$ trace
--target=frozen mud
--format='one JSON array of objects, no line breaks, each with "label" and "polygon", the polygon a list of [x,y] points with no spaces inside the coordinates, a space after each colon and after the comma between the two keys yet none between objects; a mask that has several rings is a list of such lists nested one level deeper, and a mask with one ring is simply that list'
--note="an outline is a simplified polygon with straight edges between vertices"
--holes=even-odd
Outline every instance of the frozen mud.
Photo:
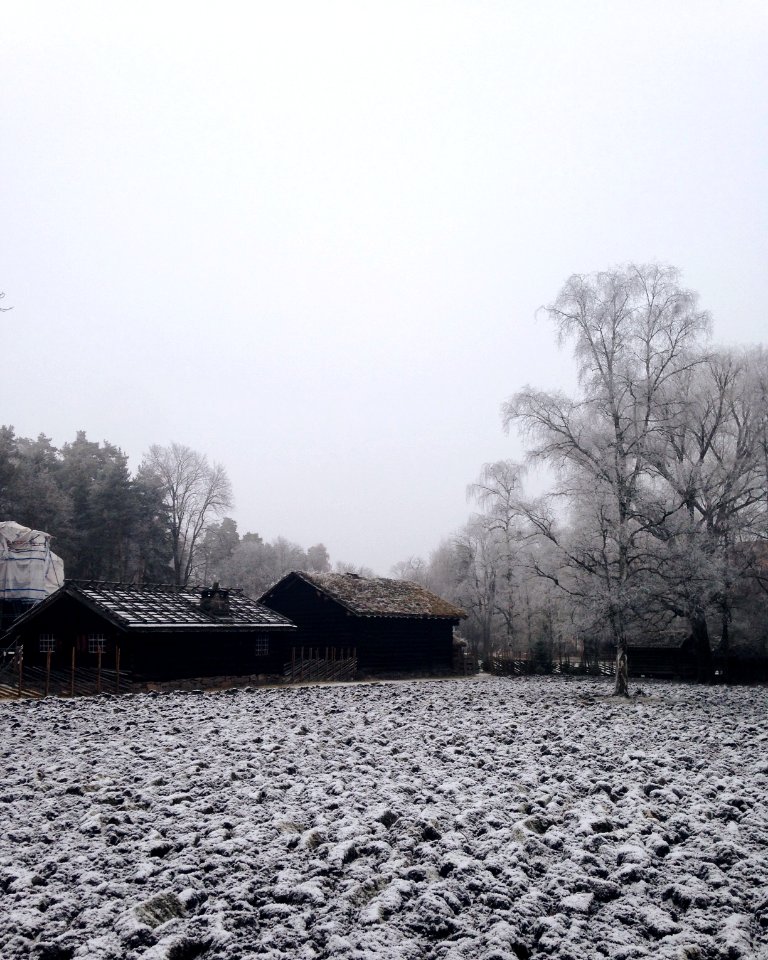
[{"label": "frozen mud", "polygon": [[519,960],[523,958],[678,958],[710,960],[768,957],[768,691],[764,688],[702,688],[667,684],[643,685],[646,695],[617,703],[604,683],[583,680],[479,679],[22,702],[0,704],[3,734],[0,794],[0,956],[6,960],[262,958],[365,960]]}]

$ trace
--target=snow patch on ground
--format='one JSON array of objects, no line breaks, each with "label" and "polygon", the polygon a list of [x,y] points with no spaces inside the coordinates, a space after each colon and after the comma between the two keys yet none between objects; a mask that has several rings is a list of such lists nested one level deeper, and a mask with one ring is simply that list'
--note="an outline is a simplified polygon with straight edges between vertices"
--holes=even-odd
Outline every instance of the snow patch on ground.
[{"label": "snow patch on ground", "polygon": [[241,691],[224,695],[171,694],[1,703],[3,777],[0,786],[0,955],[6,960],[297,958],[301,960],[517,960],[521,958],[733,960],[768,956],[768,691],[646,684],[647,698],[617,702],[603,685],[587,679],[479,679]]}]

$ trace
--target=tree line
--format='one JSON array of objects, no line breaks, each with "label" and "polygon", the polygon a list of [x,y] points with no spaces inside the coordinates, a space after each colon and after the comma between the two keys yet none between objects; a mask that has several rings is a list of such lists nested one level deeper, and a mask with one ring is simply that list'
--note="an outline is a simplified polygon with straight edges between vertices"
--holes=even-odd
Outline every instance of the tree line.
[{"label": "tree line", "polygon": [[110,442],[97,443],[88,440],[85,432],[79,431],[73,441],[56,448],[44,433],[33,439],[17,436],[12,426],[2,426],[0,430],[0,516],[49,533],[53,536],[53,548],[65,561],[65,572],[68,577],[129,581],[149,581],[170,580],[167,572],[170,544],[164,493],[152,476],[142,470],[132,477],[126,455]]},{"label": "tree line", "polygon": [[768,355],[762,347],[709,347],[710,318],[692,291],[683,288],[675,268],[653,264],[571,277],[543,313],[554,326],[561,344],[571,345],[578,372],[578,389],[573,395],[526,386],[503,403],[502,420],[506,429],[519,429],[528,442],[527,462],[545,467],[551,480],[547,491],[535,497],[524,491],[525,464],[505,461],[486,465],[467,493],[479,508],[463,529],[440,545],[427,562],[415,557],[396,566],[397,575],[419,579],[463,605],[471,615],[467,629],[481,651],[553,648],[577,639],[588,656],[610,644],[617,652],[617,692],[627,690],[627,648],[635,639],[687,634],[695,646],[701,680],[711,679],[713,642],[727,656],[735,630],[765,656],[768,637],[765,614],[768,595]]},{"label": "tree line", "polygon": [[[134,476],[130,472],[126,455],[113,443],[88,441],[85,431],[78,431],[75,440],[56,448],[43,433],[35,439],[17,436],[12,426],[0,428],[0,517],[51,533],[54,550],[65,561],[65,575],[70,578],[133,582],[159,582],[187,586],[219,581],[257,597],[289,570],[298,569],[321,572],[332,569],[328,552],[321,542],[306,549],[282,537],[266,543],[257,533],[238,534],[236,522],[224,513],[233,506],[233,490],[224,467],[182,444],[151,445]],[[352,569],[349,564],[339,563],[337,569]]]}]

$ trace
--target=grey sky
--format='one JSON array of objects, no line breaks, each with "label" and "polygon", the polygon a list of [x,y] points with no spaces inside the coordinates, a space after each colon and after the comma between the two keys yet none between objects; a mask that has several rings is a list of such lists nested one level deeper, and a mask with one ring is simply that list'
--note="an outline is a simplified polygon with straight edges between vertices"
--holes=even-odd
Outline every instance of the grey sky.
[{"label": "grey sky", "polygon": [[486,461],[521,455],[521,444],[500,431],[499,403],[525,383],[571,387],[571,365],[535,308],[554,297],[566,277],[632,260],[674,262],[714,315],[717,341],[765,340],[768,296],[768,7],[762,2],[367,2],[315,3],[14,3],[4,7],[0,72],[2,147],[0,154],[0,286],[14,311],[3,315],[0,419],[25,436],[45,432],[59,445],[80,430],[122,446],[135,469],[150,443],[183,442],[224,463],[233,482],[239,530],[326,544],[332,556],[387,571],[396,560],[428,552],[467,518],[464,489]]}]

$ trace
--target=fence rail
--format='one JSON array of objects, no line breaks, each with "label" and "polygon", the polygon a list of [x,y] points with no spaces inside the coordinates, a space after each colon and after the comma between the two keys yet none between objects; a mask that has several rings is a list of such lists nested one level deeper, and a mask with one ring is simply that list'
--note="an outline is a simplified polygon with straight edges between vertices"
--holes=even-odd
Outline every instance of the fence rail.
[{"label": "fence rail", "polygon": [[73,674],[68,670],[47,670],[43,667],[22,666],[21,670],[15,669],[13,676],[5,672],[0,677],[0,701],[18,697],[85,697],[100,693],[134,693],[134,686],[129,675],[112,670],[94,670],[78,667]]},{"label": "fence rail", "polygon": [[495,675],[506,676],[528,676],[538,674],[557,674],[561,675],[580,674],[611,676],[615,675],[615,661],[611,659],[601,659],[587,664],[569,659],[546,661],[536,657],[510,654],[492,654],[489,660],[490,672]]},{"label": "fence rail", "polygon": [[93,669],[74,666],[70,669],[53,669],[49,661],[44,668],[25,664],[18,650],[12,656],[5,657],[0,667],[0,699],[23,698],[41,698],[47,696],[84,696],[102,693],[113,693],[117,694],[133,692],[134,688],[130,674],[116,670],[99,668]]},{"label": "fence rail", "polygon": [[292,660],[284,665],[283,674],[286,683],[341,681],[350,681],[355,679],[357,671],[357,648],[337,648],[331,647],[319,648],[301,647],[292,649]]}]

